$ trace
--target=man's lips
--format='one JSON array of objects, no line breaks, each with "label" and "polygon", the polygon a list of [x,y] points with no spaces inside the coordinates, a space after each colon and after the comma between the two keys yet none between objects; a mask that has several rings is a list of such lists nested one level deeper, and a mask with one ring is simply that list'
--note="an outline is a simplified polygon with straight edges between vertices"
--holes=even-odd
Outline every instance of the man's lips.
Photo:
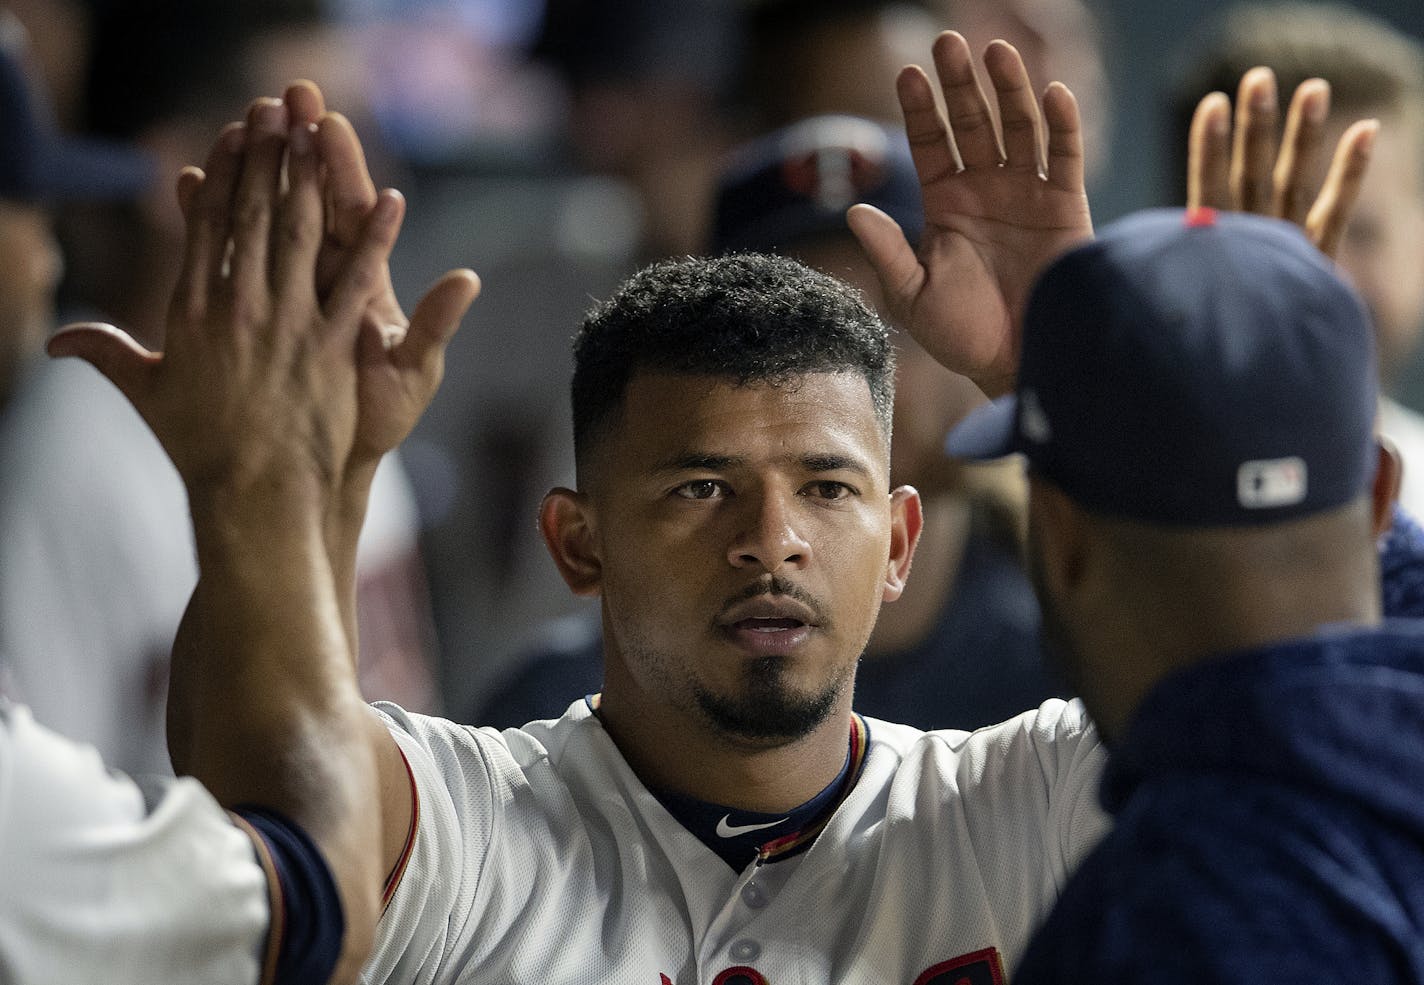
[{"label": "man's lips", "polygon": [[723,627],[746,626],[746,628],[779,629],[794,628],[798,626],[814,626],[819,623],[816,614],[808,605],[788,596],[763,595],[739,602],[726,609],[718,618],[718,624]]},{"label": "man's lips", "polygon": [[725,611],[717,621],[719,628],[738,648],[760,655],[788,654],[806,642],[818,626],[815,613],[805,604],[786,596],[760,596],[735,604]]}]

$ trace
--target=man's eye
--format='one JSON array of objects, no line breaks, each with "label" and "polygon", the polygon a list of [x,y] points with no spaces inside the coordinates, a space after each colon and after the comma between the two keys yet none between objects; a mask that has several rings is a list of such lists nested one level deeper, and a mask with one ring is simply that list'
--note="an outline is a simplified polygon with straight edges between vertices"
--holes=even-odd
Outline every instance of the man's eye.
[{"label": "man's eye", "polygon": [[704,479],[686,483],[678,487],[675,491],[677,495],[687,499],[704,500],[716,498],[726,495],[727,491],[723,483],[716,480]]},{"label": "man's eye", "polygon": [[854,490],[845,484],[837,481],[825,480],[812,483],[807,487],[806,493],[820,499],[834,500],[846,498],[855,494]]}]

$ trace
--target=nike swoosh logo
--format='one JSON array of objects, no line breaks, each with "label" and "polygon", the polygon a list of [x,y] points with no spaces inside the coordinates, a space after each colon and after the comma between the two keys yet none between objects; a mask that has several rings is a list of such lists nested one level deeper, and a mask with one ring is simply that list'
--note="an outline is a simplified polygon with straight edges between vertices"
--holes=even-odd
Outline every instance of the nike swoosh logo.
[{"label": "nike swoosh logo", "polygon": [[731,815],[725,815],[717,824],[715,829],[718,836],[725,838],[730,838],[756,831],[776,826],[785,822],[789,818],[784,818],[771,822],[747,825],[733,825],[729,823]]}]

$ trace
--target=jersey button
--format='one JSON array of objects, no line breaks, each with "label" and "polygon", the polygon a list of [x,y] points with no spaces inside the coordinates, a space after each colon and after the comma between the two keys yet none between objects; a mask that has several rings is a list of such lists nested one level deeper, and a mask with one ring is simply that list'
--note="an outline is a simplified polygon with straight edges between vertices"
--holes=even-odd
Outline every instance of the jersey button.
[{"label": "jersey button", "polygon": [[769,898],[765,890],[757,882],[750,882],[742,888],[742,899],[747,906],[753,909],[759,909],[764,907],[769,903]]},{"label": "jersey button", "polygon": [[748,962],[756,960],[760,955],[762,950],[761,945],[754,940],[746,939],[741,939],[731,945],[729,952],[733,959],[742,962]]}]

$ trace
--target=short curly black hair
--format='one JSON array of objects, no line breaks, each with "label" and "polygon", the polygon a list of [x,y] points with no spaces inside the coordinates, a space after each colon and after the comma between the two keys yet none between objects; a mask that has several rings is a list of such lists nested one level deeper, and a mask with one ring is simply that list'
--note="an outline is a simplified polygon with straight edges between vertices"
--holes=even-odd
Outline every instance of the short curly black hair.
[{"label": "short curly black hair", "polygon": [[869,384],[876,417],[889,442],[894,394],[894,357],[886,326],[852,286],[790,259],[770,254],[740,253],[711,258],[689,257],[656,262],[630,277],[613,296],[590,311],[575,339],[572,402],[576,462],[581,472],[597,433],[620,408],[629,381],[638,369],[727,378],[736,384],[781,383],[806,373],[856,372]]}]

